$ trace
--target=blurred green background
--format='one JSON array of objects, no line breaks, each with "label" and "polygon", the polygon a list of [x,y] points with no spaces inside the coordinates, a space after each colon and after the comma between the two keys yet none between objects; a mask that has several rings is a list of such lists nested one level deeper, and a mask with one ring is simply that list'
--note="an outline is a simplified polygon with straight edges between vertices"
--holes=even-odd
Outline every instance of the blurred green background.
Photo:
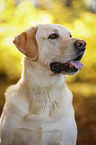
[{"label": "blurred green background", "polygon": [[96,109],[96,0],[0,0],[0,114],[1,114],[5,99],[4,98],[4,93],[7,87],[12,84],[16,83],[19,79],[21,74],[22,68],[21,63],[22,55],[15,47],[12,42],[15,36],[25,30],[29,27],[39,24],[50,23],[57,23],[62,25],[68,29],[72,32],[72,36],[77,38],[84,39],[87,43],[87,48],[84,57],[81,62],[84,64],[82,71],[81,69],[78,74],[71,76],[67,76],[67,83],[69,87],[72,91],[74,96],[73,102],[76,113],[76,117],[78,128],[78,138],[77,145],[96,145],[96,119],[95,115]]}]

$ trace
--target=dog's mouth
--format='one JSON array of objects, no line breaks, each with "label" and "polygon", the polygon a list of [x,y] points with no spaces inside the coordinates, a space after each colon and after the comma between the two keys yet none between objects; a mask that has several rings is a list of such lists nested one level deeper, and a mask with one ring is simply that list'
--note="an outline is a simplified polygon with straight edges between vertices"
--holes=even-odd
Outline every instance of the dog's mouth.
[{"label": "dog's mouth", "polygon": [[84,52],[81,52],[80,54],[76,56],[76,58],[65,63],[57,62],[52,62],[50,63],[50,67],[51,71],[55,74],[61,74],[59,73],[65,74],[69,74],[70,75],[75,74],[78,70],[83,68],[83,65],[80,61],[82,58],[84,54]]}]

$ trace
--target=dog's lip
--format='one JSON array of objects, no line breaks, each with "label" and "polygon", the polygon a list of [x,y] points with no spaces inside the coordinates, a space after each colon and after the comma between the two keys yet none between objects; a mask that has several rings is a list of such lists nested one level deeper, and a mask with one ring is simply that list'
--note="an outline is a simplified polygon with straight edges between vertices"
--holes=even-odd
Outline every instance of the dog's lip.
[{"label": "dog's lip", "polygon": [[83,65],[80,61],[82,58],[84,54],[84,52],[81,52],[80,54],[75,57],[75,59],[73,59],[67,62],[69,65],[70,63],[70,67],[71,65],[74,66],[77,70],[78,68],[78,70],[83,68]]},{"label": "dog's lip", "polygon": [[64,74],[72,74],[76,73],[79,69],[82,69],[83,65],[80,61],[82,58],[84,54],[84,52],[79,53],[76,57],[73,57],[75,58],[68,60],[70,61],[65,62],[61,63],[63,62],[58,62],[54,61],[56,62],[52,62],[51,61],[50,66],[51,71],[55,73],[56,74],[63,73],[64,71]]},{"label": "dog's lip", "polygon": [[82,58],[85,52],[86,51],[84,51],[80,53],[73,59],[69,61],[75,61],[76,60],[80,61]]}]

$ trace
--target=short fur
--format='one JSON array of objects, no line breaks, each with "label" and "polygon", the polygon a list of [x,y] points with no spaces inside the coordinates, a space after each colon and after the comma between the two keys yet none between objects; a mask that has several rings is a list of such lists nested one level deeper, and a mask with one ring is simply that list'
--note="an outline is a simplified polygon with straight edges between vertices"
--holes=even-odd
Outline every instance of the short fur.
[{"label": "short fur", "polygon": [[[6,101],[1,118],[0,130],[1,134],[1,145],[76,145],[77,131],[74,115],[74,110],[72,104],[72,93],[67,87],[65,83],[65,75],[61,74],[54,74],[50,69],[50,63],[53,61],[59,61],[65,63],[72,59],[76,56],[76,50],[72,44],[78,39],[74,38],[70,38],[70,32],[60,25],[54,24],[46,24],[44,25],[39,25],[37,29],[37,27],[29,29],[19,35],[15,38],[14,43],[19,50],[25,55],[22,62],[23,68],[22,74],[21,78],[17,84],[12,86],[8,88],[5,94],[6,98]],[[60,39],[55,41],[47,39],[49,35],[56,32],[58,32],[60,36]]]}]

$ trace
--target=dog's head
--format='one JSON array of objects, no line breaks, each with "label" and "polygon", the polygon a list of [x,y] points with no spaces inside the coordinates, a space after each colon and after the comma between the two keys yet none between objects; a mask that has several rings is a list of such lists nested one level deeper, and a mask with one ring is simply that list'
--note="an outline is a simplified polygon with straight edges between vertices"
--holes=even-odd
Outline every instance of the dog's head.
[{"label": "dog's head", "polygon": [[86,46],[86,42],[83,40],[75,38],[72,38],[70,31],[66,30],[63,26],[56,24],[43,24],[45,25],[40,25],[29,29],[17,36],[14,41],[13,41],[16,46],[24,55],[28,57],[33,61],[37,61],[41,63],[46,67],[49,69],[50,67],[50,71],[55,74],[75,74],[80,68],[81,70],[83,66],[81,62],[80,61],[84,54]]}]

